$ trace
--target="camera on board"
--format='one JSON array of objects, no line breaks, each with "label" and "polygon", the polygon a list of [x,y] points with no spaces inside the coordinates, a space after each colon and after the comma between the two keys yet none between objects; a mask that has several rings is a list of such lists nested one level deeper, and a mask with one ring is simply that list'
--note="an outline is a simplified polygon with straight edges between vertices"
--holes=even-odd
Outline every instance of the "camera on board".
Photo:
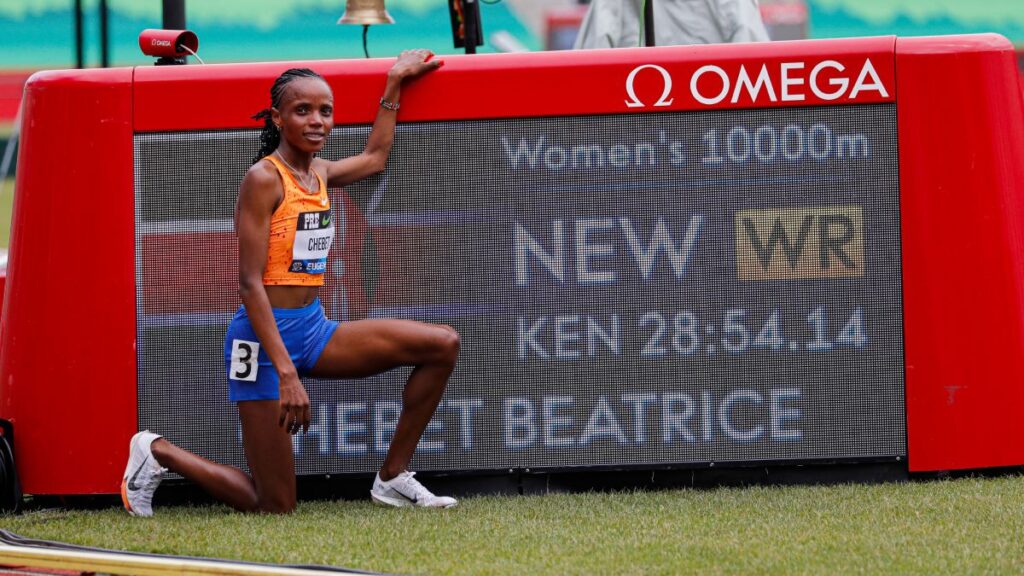
[{"label": "camera on board", "polygon": [[139,41],[140,48],[145,55],[157,58],[156,65],[173,65],[186,64],[186,56],[191,55],[198,57],[197,52],[199,44],[198,37],[194,32],[187,30],[147,29],[140,32]]}]

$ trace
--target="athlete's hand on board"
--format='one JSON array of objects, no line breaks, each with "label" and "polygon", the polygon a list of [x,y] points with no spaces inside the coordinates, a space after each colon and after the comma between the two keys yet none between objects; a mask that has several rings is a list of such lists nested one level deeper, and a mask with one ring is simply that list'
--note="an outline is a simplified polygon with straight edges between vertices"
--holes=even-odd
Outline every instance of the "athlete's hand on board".
[{"label": "athlete's hand on board", "polygon": [[433,59],[434,55],[431,51],[424,49],[417,49],[403,51],[389,72],[389,75],[401,80],[414,78],[443,66],[443,61],[438,59]]},{"label": "athlete's hand on board", "polygon": [[290,434],[297,434],[300,430],[307,432],[310,422],[310,403],[308,395],[297,375],[289,375],[280,378],[280,402],[281,408],[279,423]]}]

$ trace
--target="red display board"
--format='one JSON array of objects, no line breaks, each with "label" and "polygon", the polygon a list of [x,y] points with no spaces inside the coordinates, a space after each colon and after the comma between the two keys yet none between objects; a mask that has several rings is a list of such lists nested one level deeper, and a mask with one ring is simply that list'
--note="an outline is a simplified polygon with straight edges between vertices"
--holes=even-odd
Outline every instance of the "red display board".
[{"label": "red display board", "polygon": [[[1021,196],[1024,177],[1024,118],[1012,45],[997,35],[910,39],[887,38],[449,57],[441,70],[406,86],[399,121],[429,128],[445,122],[478,122],[473,129],[524,119],[592,118],[597,123],[634,117],[645,122],[687,122],[686,118],[743,118],[743,130],[722,132],[722,154],[705,152],[704,160],[723,158],[725,178],[730,157],[770,172],[769,148],[757,148],[757,134],[814,139],[825,160],[824,143],[839,150],[860,150],[854,133],[824,137],[818,123],[789,120],[775,128],[769,112],[782,109],[797,118],[847,111],[894,110],[898,164],[871,177],[898,183],[898,240],[886,264],[898,289],[896,308],[881,319],[843,308],[843,333],[815,336],[806,350],[857,348],[883,323],[887,358],[895,358],[901,403],[895,412],[907,420],[885,457],[907,457],[909,472],[1024,465],[1023,423],[1018,417],[1024,408],[1024,255]],[[43,72],[31,77],[26,92],[8,273],[0,330],[0,417],[13,422],[23,490],[36,494],[115,493],[127,454],[127,441],[140,425],[140,357],[146,358],[139,339],[149,322],[176,322],[140,306],[141,243],[137,194],[140,149],[150,134],[256,129],[251,115],[265,106],[272,79],[291,66],[311,66],[323,75],[335,91],[337,124],[361,126],[373,120],[389,59]],[[786,442],[787,395],[749,389],[715,405],[722,429],[738,438],[753,440],[759,427]],[[703,317],[709,332],[698,355],[708,363],[719,341],[713,330],[751,330],[770,349],[776,332],[767,310],[755,325],[740,329],[736,307]],[[731,253],[735,285],[770,287],[792,277],[811,287],[820,274],[793,260],[790,275],[759,277]],[[776,212],[777,223],[792,218],[860,222],[850,238],[871,234],[874,223],[855,207],[839,206],[829,213]],[[770,422],[728,420],[730,408],[771,405]],[[825,308],[800,308],[802,329],[823,332]],[[757,216],[730,204],[726,220],[753,232]],[[617,434],[609,424],[592,434],[589,424],[571,443],[607,440]],[[628,443],[643,433],[639,426],[620,442],[617,458],[642,448]],[[606,278],[583,264],[575,270],[580,284]],[[375,241],[386,241],[398,225],[390,221],[378,225]],[[604,221],[577,220],[576,232],[599,229]],[[857,381],[854,367],[844,377],[870,392],[871,381]],[[703,132],[704,146],[717,146],[719,132]],[[809,363],[828,374],[827,355]],[[704,219],[717,217],[711,204],[701,209]],[[209,229],[230,244],[230,230]],[[547,168],[564,168],[561,164],[556,150]],[[821,242],[834,241],[822,223]],[[735,148],[752,136],[755,147]],[[590,418],[602,417],[599,399]],[[156,312],[178,314],[169,304]],[[715,461],[701,455],[685,462]],[[203,397],[181,400],[203,405]],[[157,277],[148,269],[141,282]]]}]

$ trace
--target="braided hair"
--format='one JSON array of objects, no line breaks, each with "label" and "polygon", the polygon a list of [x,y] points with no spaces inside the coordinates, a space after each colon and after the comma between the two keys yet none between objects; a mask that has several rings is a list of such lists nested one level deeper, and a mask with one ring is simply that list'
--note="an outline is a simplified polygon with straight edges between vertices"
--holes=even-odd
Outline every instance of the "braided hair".
[{"label": "braided hair", "polygon": [[287,70],[276,79],[270,90],[271,100],[271,106],[251,117],[256,120],[263,120],[264,124],[260,136],[260,149],[253,161],[253,165],[275,151],[280,143],[280,132],[272,119],[272,108],[280,109],[282,97],[288,84],[299,78],[315,78],[324,80],[319,74],[307,68],[293,68]]}]

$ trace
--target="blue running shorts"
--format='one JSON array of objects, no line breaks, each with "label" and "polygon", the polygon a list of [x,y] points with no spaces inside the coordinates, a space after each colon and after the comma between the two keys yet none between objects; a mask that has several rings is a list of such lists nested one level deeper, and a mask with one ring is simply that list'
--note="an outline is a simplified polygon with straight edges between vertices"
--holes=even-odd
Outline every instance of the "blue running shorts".
[{"label": "blue running shorts", "polygon": [[[253,400],[273,400],[279,398],[279,380],[277,372],[258,339],[243,306],[234,316],[228,328],[225,339],[224,354],[229,383],[229,400],[235,402]],[[298,309],[272,309],[281,338],[300,376],[313,368],[340,322],[327,319],[319,299],[315,299],[313,303]]]}]

